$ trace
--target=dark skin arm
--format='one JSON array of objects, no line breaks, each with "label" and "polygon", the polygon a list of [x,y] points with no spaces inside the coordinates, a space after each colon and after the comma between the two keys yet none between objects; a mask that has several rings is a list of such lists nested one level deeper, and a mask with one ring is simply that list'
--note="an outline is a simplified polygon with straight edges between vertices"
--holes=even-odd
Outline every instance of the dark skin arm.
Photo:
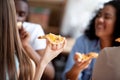
[{"label": "dark skin arm", "polygon": [[75,59],[76,53],[74,57],[75,63],[71,69],[66,73],[66,78],[72,80],[78,80],[78,77],[81,72],[85,69],[87,68],[91,61],[90,59],[89,59],[85,61],[80,61],[77,59]]}]

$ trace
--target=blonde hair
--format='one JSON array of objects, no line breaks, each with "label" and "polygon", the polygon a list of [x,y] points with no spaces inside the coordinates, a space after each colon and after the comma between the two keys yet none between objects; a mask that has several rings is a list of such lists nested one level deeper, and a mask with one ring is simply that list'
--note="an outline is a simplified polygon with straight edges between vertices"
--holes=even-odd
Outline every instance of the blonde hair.
[{"label": "blonde hair", "polygon": [[[16,26],[16,13],[15,9],[14,0],[0,0],[0,64],[3,64],[0,67],[0,79],[2,80],[6,80],[8,76],[9,80],[28,80],[32,79],[32,70],[31,63],[29,58],[22,47],[22,46],[19,35],[18,30]],[[15,57],[16,55],[19,63],[19,69],[20,73],[18,78],[17,73],[17,72],[15,60]]]}]

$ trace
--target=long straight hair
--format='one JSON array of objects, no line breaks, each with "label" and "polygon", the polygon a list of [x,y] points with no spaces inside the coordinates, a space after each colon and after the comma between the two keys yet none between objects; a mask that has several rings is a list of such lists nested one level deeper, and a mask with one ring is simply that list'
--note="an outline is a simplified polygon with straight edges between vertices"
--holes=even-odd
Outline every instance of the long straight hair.
[{"label": "long straight hair", "polygon": [[[20,39],[18,30],[16,24],[17,22],[16,17],[16,13],[15,9],[14,0],[0,0],[0,65],[1,63],[0,70],[0,79],[3,80],[8,80],[6,79],[13,80],[32,80],[32,67],[31,62],[29,58],[22,47],[22,45]],[[15,57],[17,57],[19,64],[19,76],[18,78],[16,66],[17,65],[15,61]]]}]

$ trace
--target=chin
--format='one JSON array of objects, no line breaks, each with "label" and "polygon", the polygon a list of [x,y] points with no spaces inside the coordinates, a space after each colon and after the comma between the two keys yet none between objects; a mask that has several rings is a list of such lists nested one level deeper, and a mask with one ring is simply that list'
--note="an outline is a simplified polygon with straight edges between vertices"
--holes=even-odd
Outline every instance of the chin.
[{"label": "chin", "polygon": [[97,37],[102,37],[103,36],[103,32],[97,32],[95,33]]}]

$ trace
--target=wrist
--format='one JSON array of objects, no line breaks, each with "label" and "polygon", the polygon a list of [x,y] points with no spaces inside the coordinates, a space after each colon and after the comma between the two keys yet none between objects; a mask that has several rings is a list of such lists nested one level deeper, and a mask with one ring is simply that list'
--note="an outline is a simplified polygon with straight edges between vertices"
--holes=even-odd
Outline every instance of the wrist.
[{"label": "wrist", "polygon": [[84,71],[82,70],[84,69],[80,67],[83,65],[74,64],[73,68],[78,72]]},{"label": "wrist", "polygon": [[42,57],[37,65],[39,66],[43,65],[41,66],[43,67],[47,66],[48,63],[47,60],[46,60]]}]

